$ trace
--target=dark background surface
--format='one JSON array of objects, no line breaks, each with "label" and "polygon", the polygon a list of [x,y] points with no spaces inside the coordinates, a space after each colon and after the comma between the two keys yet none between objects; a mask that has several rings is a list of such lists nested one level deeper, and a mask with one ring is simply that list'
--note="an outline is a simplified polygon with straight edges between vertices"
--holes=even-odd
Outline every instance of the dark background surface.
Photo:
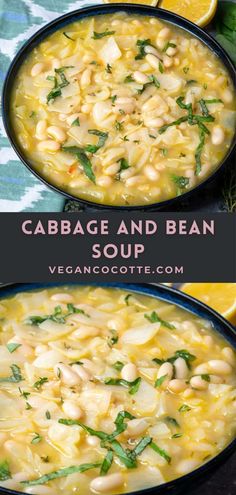
[{"label": "dark background surface", "polygon": [[198,495],[236,495],[236,452],[231,458],[227,460],[225,464],[218,469],[212,476],[209,480],[196,489],[192,489],[186,493],[187,492],[182,492],[181,495]]}]

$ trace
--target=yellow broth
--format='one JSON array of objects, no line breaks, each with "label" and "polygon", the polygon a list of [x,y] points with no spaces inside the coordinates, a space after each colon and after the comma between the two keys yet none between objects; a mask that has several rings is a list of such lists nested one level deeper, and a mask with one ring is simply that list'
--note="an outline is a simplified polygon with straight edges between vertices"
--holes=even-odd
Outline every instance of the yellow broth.
[{"label": "yellow broth", "polygon": [[235,97],[231,79],[220,59],[200,41],[183,30],[152,17],[119,13],[88,18],[69,25],[55,32],[34,48],[19,70],[11,97],[11,120],[22,152],[38,173],[52,184],[80,198],[108,205],[144,205],[170,199],[193,188],[212,174],[228,151],[233,137],[235,124]]},{"label": "yellow broth", "polygon": [[[1,301],[0,368],[0,486],[34,494],[61,494],[124,493],[162,484],[194,470],[221,452],[235,436],[236,383],[234,351],[225,340],[216,333],[210,323],[170,303],[117,289],[64,287],[17,294]],[[101,465],[106,455],[113,456],[109,471],[100,476]],[[81,473],[77,467],[88,463],[88,470]],[[136,456],[137,446],[146,443]],[[117,430],[114,439],[107,437]],[[103,435],[102,439],[97,437],[98,432]]]}]

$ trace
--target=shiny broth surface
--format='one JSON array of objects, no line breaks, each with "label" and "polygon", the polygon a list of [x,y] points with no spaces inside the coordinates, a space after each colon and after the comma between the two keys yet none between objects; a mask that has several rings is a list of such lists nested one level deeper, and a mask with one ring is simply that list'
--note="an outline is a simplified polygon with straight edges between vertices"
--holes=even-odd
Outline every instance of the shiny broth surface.
[{"label": "shiny broth surface", "polygon": [[52,184],[80,198],[107,205],[145,205],[169,199],[182,194],[200,183],[215,170],[229,149],[234,132],[235,122],[235,100],[232,82],[223,64],[203,43],[181,29],[151,17],[118,13],[84,19],[69,25],[51,35],[34,48],[19,70],[11,97],[12,101],[11,118],[22,151],[35,170]]},{"label": "shiny broth surface", "polygon": [[56,495],[107,493],[111,494],[124,493],[159,485],[192,471],[222,451],[235,435],[236,386],[234,352],[209,323],[178,307],[160,300],[116,289],[64,287],[19,294],[0,301],[1,330],[0,344],[0,486],[26,493]]}]

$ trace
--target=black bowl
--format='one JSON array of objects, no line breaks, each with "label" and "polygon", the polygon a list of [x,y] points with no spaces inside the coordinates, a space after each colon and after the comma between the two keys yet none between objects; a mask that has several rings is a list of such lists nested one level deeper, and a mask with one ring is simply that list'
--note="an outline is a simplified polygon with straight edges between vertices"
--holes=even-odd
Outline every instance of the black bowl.
[{"label": "black bowl", "polygon": [[165,209],[180,204],[180,200],[191,199],[191,195],[194,195],[218,176],[232,155],[236,142],[236,132],[229,150],[214,172],[208,178],[191,190],[178,197],[148,205],[128,206],[115,206],[97,203],[79,198],[51,184],[36,171],[33,168],[29,160],[25,158],[24,154],[20,148],[15,136],[13,127],[10,120],[10,97],[16,75],[22,63],[35,46],[51,34],[66,25],[86,17],[95,16],[123,11],[129,14],[137,14],[156,17],[175,25],[191,33],[211,49],[221,60],[228,71],[234,83],[236,79],[236,73],[234,65],[225,51],[211,36],[198,26],[178,15],[165,10],[151,7],[131,4],[116,4],[93,6],[80,9],[64,15],[49,23],[38,31],[24,44],[15,57],[12,62],[7,73],[3,89],[3,120],[6,132],[13,148],[21,160],[32,173],[46,185],[70,199],[77,201],[82,206],[89,206],[101,209],[111,209],[115,211],[123,210],[128,211],[145,211]]},{"label": "black bowl", "polygon": [[[132,292],[160,299],[170,303],[175,304],[196,315],[209,321],[217,332],[236,349],[236,329],[226,320],[219,314],[212,309],[201,302],[175,289],[159,284],[154,286],[147,284],[133,284],[111,283],[96,284],[62,283],[38,283],[36,284],[9,284],[0,288],[0,298],[13,296],[17,293],[22,292],[46,288],[72,285],[77,286],[81,286],[86,285],[102,287],[111,287],[129,291],[128,293]],[[129,492],[129,495],[178,495],[182,490],[185,494],[187,489],[195,488],[208,479],[220,465],[224,464],[232,453],[236,451],[236,438],[230,444],[226,446],[222,452],[221,452],[208,462],[188,474],[159,486],[133,492]],[[22,492],[18,492],[0,487],[0,495],[22,495]]]}]

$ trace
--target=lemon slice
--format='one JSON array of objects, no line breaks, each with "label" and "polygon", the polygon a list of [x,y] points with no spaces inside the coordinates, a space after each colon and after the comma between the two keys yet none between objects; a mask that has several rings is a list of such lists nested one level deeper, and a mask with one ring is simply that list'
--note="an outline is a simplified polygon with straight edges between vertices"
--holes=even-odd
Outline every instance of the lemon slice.
[{"label": "lemon slice", "polygon": [[211,307],[231,322],[231,323],[236,324],[236,283],[185,283],[181,288],[182,291],[192,296],[206,304]]},{"label": "lemon slice", "polygon": [[181,0],[183,1],[175,0],[162,0],[159,6],[164,9],[171,11],[180,15],[200,26],[205,26],[211,21],[215,14],[217,6],[217,0]]},{"label": "lemon slice", "polygon": [[151,6],[155,7],[158,3],[158,0],[103,0],[105,4],[106,3],[124,3],[135,4],[139,4]]}]

